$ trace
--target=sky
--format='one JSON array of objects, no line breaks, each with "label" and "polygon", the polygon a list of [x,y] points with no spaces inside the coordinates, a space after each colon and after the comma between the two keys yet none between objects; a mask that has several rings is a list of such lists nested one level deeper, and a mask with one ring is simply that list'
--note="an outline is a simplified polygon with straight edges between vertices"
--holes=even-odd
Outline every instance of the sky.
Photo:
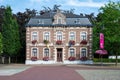
[{"label": "sky", "polygon": [[[55,4],[60,5],[62,6],[58,8],[61,8],[59,9],[66,10],[75,9],[74,12],[76,14],[81,14],[79,13],[88,14],[94,13],[94,15],[97,15],[99,12],[100,7],[101,7],[108,3],[110,1],[108,0],[0,0],[0,6],[2,5],[7,6],[7,5],[11,6],[12,10],[13,13],[22,12],[24,12],[26,8],[31,9],[31,10],[34,9],[38,11],[42,10],[43,8],[44,10],[43,6],[53,8],[53,7]],[[110,0],[114,2],[120,1],[118,0]]]}]

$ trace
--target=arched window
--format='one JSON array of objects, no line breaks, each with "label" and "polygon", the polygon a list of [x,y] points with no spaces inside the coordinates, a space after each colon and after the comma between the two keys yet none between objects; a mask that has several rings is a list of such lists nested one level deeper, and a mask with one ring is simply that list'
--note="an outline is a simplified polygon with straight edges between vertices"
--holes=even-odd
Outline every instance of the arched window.
[{"label": "arched window", "polygon": [[69,39],[70,37],[70,40],[75,40],[75,32],[70,32],[69,36],[70,35]]},{"label": "arched window", "polygon": [[62,32],[58,31],[57,34],[57,40],[62,40]]},{"label": "arched window", "polygon": [[32,40],[37,40],[37,32],[32,32]]},{"label": "arched window", "polygon": [[75,55],[75,49],[74,48],[70,48],[69,52],[70,54],[70,56],[74,57]]},{"label": "arched window", "polygon": [[81,32],[81,40],[87,40],[87,36],[86,32]]},{"label": "arched window", "polygon": [[50,49],[46,48],[44,50],[44,57],[49,57],[49,50]]},{"label": "arched window", "polygon": [[45,32],[44,35],[44,40],[49,40],[50,36],[50,33],[49,32]]},{"label": "arched window", "polygon": [[32,51],[32,56],[38,57],[37,56],[37,48],[33,48]]},{"label": "arched window", "polygon": [[87,49],[86,48],[82,48],[81,51],[81,57],[86,57],[87,55]]}]

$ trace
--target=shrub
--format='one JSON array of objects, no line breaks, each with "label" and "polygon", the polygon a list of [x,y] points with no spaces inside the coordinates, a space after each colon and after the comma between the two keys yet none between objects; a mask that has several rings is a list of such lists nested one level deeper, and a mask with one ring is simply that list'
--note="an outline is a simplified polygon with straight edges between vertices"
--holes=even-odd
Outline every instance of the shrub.
[{"label": "shrub", "polygon": [[67,59],[70,61],[74,61],[76,58],[71,56]]},{"label": "shrub", "polygon": [[87,43],[87,41],[85,40],[83,40],[79,43],[82,44],[86,45]]},{"label": "shrub", "polygon": [[57,40],[56,43],[57,45],[61,45],[62,43],[62,41],[61,40]]},{"label": "shrub", "polygon": [[81,57],[80,60],[82,61],[86,61],[87,59],[87,57],[83,56],[85,57]]},{"label": "shrub", "polygon": [[48,40],[44,40],[44,44],[48,44],[50,42]]},{"label": "shrub", "polygon": [[44,57],[43,59],[44,61],[48,61],[49,59],[49,57]]},{"label": "shrub", "polygon": [[33,61],[37,61],[37,57],[31,57],[32,62]]},{"label": "shrub", "polygon": [[36,40],[34,40],[33,39],[32,44],[34,44],[38,41]]},{"label": "shrub", "polygon": [[[102,62],[116,62],[116,59],[112,59],[102,58]],[[96,62],[101,62],[101,58],[94,58],[93,61]],[[118,59],[118,62],[120,62],[120,59]]]},{"label": "shrub", "polygon": [[75,41],[74,40],[70,40],[69,43],[71,45],[75,45]]}]

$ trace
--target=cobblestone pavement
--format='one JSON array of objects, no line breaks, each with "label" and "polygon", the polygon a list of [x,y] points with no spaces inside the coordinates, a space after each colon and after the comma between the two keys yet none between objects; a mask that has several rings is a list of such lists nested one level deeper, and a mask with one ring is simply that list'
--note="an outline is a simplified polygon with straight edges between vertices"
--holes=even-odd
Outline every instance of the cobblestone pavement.
[{"label": "cobblestone pavement", "polygon": [[[15,64],[13,65],[0,65],[0,80],[120,80],[119,77],[120,79],[120,68],[118,67],[111,67],[97,66],[81,65],[41,65],[27,66],[22,64],[22,65]],[[4,71],[6,72],[5,74]],[[4,74],[3,76],[3,72]]]}]

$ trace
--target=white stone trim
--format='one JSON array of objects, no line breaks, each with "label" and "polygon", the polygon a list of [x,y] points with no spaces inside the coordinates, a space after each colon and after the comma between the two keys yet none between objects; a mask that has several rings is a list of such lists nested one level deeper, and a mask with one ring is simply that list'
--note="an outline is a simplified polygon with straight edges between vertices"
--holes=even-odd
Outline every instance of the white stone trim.
[{"label": "white stone trim", "polygon": [[31,36],[28,35],[25,37],[29,38]]},{"label": "white stone trim", "polygon": [[[36,61],[26,60],[25,63],[27,65],[40,64],[58,64],[58,63],[52,60],[47,61],[39,60]],[[93,61],[92,60],[82,61],[78,60],[72,61],[66,60],[61,64],[93,64]]]},{"label": "white stone trim", "polygon": [[31,33],[27,32],[25,33],[28,35]]},{"label": "white stone trim", "polygon": [[63,46],[62,51],[62,61],[64,61],[65,57],[65,48]]},{"label": "white stone trim", "polygon": [[57,51],[56,53],[56,48],[52,49],[55,51],[53,53],[55,54],[53,55],[54,57],[55,63],[57,60],[57,56],[56,55]]},{"label": "white stone trim", "polygon": [[37,29],[37,27],[31,27],[31,29]]},{"label": "white stone trim", "polygon": [[65,64],[93,64],[93,61],[91,60],[84,61],[78,60],[72,61],[66,60],[62,63]]},{"label": "white stone trim", "polygon": [[51,60],[47,61],[40,60],[34,61],[30,60],[26,60],[25,63],[27,65],[28,65],[32,64],[30,65],[35,64],[55,64],[55,61]]}]

